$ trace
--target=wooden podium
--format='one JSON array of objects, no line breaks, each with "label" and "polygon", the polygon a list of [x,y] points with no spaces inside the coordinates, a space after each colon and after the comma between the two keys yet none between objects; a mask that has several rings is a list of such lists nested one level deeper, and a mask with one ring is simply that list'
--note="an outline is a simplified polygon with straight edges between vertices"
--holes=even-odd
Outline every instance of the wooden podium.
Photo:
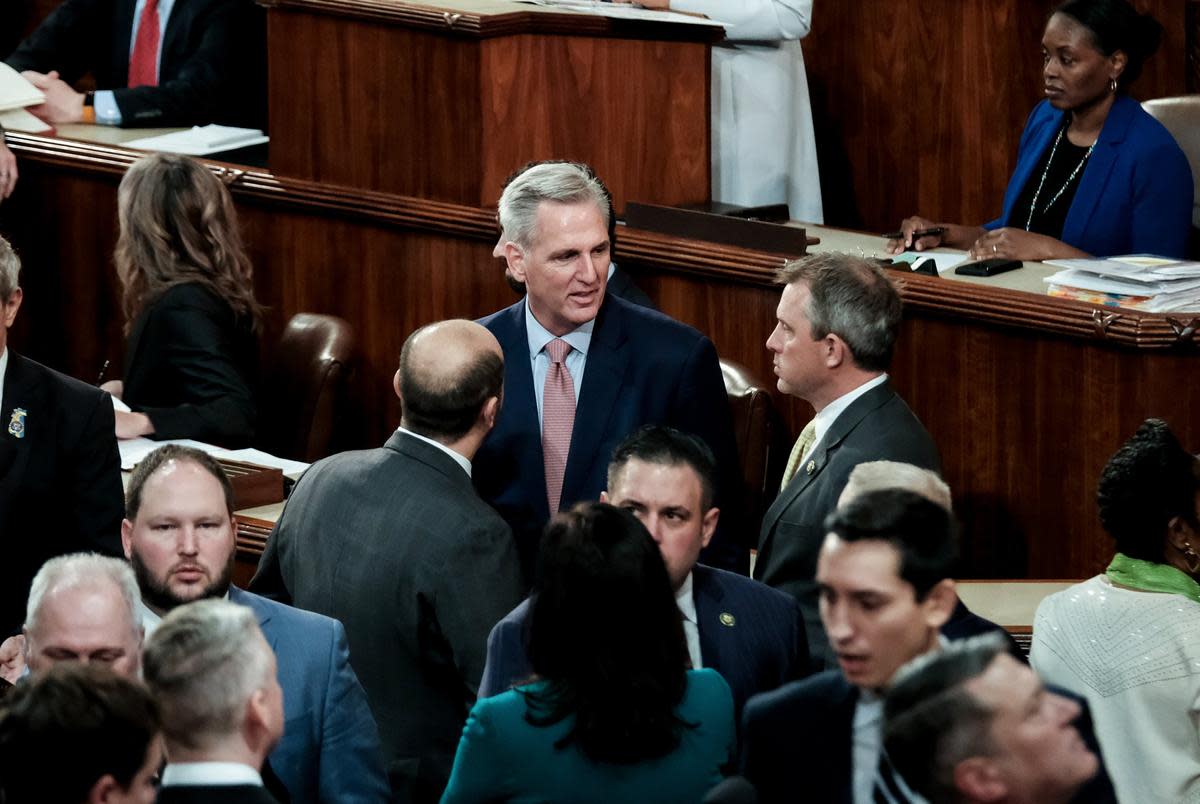
[{"label": "wooden podium", "polygon": [[710,193],[709,44],[722,36],[720,29],[695,25],[610,19],[494,0],[447,0],[439,5],[391,0],[259,0],[268,8],[271,168],[274,175],[475,206],[494,206],[504,179],[527,161],[554,158],[586,161],[605,179],[620,210],[627,199],[674,205],[708,201]]}]

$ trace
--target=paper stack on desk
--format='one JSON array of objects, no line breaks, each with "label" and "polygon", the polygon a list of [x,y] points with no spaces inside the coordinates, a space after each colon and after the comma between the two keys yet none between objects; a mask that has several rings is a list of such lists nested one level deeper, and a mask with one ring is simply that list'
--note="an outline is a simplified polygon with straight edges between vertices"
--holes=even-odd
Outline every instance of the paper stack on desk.
[{"label": "paper stack on desk", "polygon": [[1110,306],[1120,306],[1152,312],[1200,311],[1200,263],[1146,255],[1127,255],[1101,259],[1050,260],[1046,264],[1065,269],[1046,278],[1050,295]]},{"label": "paper stack on desk", "polygon": [[26,107],[35,106],[45,103],[45,95],[11,67],[0,61],[0,123],[5,129],[37,133],[52,130],[48,124],[26,111]]},{"label": "paper stack on desk", "polygon": [[195,156],[203,156],[266,143],[270,140],[261,130],[223,126],[213,124],[201,127],[197,126],[185,130],[127,141],[125,147],[143,150],[181,154]]}]

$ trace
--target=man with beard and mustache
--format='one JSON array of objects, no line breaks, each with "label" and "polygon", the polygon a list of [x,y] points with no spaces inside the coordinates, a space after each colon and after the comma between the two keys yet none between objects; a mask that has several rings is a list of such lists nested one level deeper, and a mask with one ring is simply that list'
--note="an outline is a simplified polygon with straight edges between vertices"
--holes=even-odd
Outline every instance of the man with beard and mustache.
[{"label": "man with beard and mustache", "polygon": [[165,614],[176,607],[203,598],[224,598],[253,610],[266,639],[277,656],[278,679],[284,692],[286,733],[267,760],[294,802],[384,802],[389,794],[376,725],[363,690],[349,664],[346,634],[338,620],[286,606],[231,586],[235,546],[232,487],[218,464],[206,453],[177,445],[167,445],[150,454],[135,468],[127,491],[126,518],[122,524],[122,543],[138,580],[142,621],[148,638]]}]

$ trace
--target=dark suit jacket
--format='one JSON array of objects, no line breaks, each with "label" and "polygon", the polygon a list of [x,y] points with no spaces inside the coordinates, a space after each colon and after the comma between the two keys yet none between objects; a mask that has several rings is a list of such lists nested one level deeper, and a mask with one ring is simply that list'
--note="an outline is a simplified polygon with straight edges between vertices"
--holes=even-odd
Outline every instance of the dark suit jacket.
[{"label": "dark suit jacket", "polygon": [[812,659],[817,670],[834,666],[819,614],[815,577],[818,552],[825,536],[823,520],[833,510],[851,472],[860,463],[879,460],[902,461],[933,470],[939,469],[937,450],[930,436],[901,398],[885,382],[862,395],[841,413],[828,430],[811,460],[812,472],[804,465],[766,512],[760,534],[754,577],[797,598],[803,611]]},{"label": "dark suit jacket", "polygon": [[173,286],[145,307],[131,329],[126,355],[123,399],[132,409],[148,414],[155,427],[154,439],[190,438],[227,447],[247,447],[255,437],[256,411],[253,389],[257,372],[257,342],[250,321],[237,317],[228,304],[207,287],[196,282]]},{"label": "dark suit jacket", "polygon": [[[0,565],[0,639],[18,631],[23,622],[30,581],[48,558],[79,551],[92,551],[122,557],[120,526],[125,511],[112,403],[106,393],[22,357],[10,348],[0,413],[0,529],[5,545]],[[15,409],[24,410],[22,438],[12,434],[17,428]]]},{"label": "dark suit jacket", "polygon": [[1000,634],[1007,644],[1010,655],[1028,665],[1028,658],[1010,633],[1001,626],[970,611],[960,598],[950,618],[941,629],[942,635],[951,640],[958,640],[991,633]]},{"label": "dark suit jacket", "polygon": [[[651,423],[669,425],[703,438],[715,454],[720,473],[717,504],[722,508],[721,525],[701,557],[706,564],[743,571],[749,559],[736,533],[741,520],[734,508],[741,487],[740,468],[731,415],[715,348],[710,340],[692,328],[607,293],[595,323],[582,384],[561,495],[563,509],[577,502],[596,500],[605,488],[608,463],[618,443],[640,426]],[[549,519],[539,421],[522,301],[480,321],[495,335],[505,354],[505,401],[495,427],[476,456],[474,477],[481,496],[495,507],[513,529],[527,574],[531,573],[542,529]]]},{"label": "dark suit jacket", "polygon": [[[852,738],[853,718],[859,694],[858,688],[847,683],[840,670],[830,670],[755,697],[745,706],[742,729],[743,745],[741,773],[757,788],[760,803],[808,801],[830,804],[852,804]],[[1115,804],[1116,800],[1093,729],[1090,712],[1084,699],[1056,688],[1057,693],[1070,697],[1082,706],[1081,715],[1075,724],[1085,742],[1101,761],[1097,775],[1072,799],[1079,804]]]},{"label": "dark suit jacket", "polygon": [[519,564],[510,529],[476,494],[465,471],[440,449],[399,431],[380,449],[335,455],[312,466],[300,480],[270,538],[252,588],[344,621],[352,648],[352,658],[379,723],[394,788],[421,801],[435,800],[446,783],[466,715],[474,701],[489,628],[522,597]]},{"label": "dark suit jacket", "polygon": [[[693,590],[703,666],[716,670],[730,686],[737,713],[750,697],[801,677],[808,671],[808,658],[803,619],[797,604],[791,597],[737,574],[697,564],[693,569]],[[527,679],[532,673],[527,650],[527,632],[531,603],[527,599],[495,625],[488,638],[487,662],[479,692],[481,698],[496,695]]]},{"label": "dark suit jacket", "polygon": [[266,46],[264,13],[252,0],[176,0],[162,39],[158,87],[127,88],[135,0],[64,0],[6,61],[16,70],[57,71],[65,81],[72,84],[88,73],[94,75],[97,90],[114,90],[114,98],[122,114],[123,127],[172,126],[215,123],[263,128],[266,120]]},{"label": "dark suit jacket", "polygon": [[292,804],[379,804],[389,798],[378,731],[362,687],[350,665],[345,629],[334,619],[294,608],[233,587],[229,591],[229,601],[253,609],[266,640],[277,657],[277,676],[284,695],[285,730],[283,738],[267,758],[272,770],[287,789]]},{"label": "dark suit jacket", "polygon": [[610,293],[636,305],[655,310],[657,309],[650,297],[637,286],[630,275],[619,267],[614,266],[613,274],[607,280],[606,292]]},{"label": "dark suit jacket", "polygon": [[231,785],[191,786],[181,785],[161,788],[156,799],[157,804],[277,804],[276,800],[263,787],[254,785]]}]

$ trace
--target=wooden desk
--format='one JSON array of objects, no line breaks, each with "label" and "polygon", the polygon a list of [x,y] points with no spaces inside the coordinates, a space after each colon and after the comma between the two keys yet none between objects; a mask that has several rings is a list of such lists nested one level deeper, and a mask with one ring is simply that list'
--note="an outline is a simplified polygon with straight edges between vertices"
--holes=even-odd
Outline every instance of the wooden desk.
[{"label": "wooden desk", "polygon": [[[964,526],[962,576],[1007,578],[1088,577],[1101,570],[1113,551],[1096,522],[1093,490],[1100,470],[1118,444],[1149,414],[1166,417],[1186,445],[1200,445],[1200,386],[1194,333],[1200,320],[1107,309],[1036,294],[1043,267],[972,281],[894,273],[907,309],[891,375],[893,383],[934,435]],[[268,350],[291,315],[305,310],[340,315],[355,324],[362,350],[353,390],[358,401],[352,423],[361,428],[350,446],[380,445],[399,419],[391,379],[404,337],[421,324],[449,317],[478,317],[515,301],[490,253],[495,237],[493,210],[294,180],[232,166],[215,166],[230,184],[254,262],[257,294],[268,308],[263,343]],[[122,172],[137,154],[113,147],[13,134],[9,139],[21,162],[22,177],[14,197],[0,206],[0,231],[15,242],[24,261],[25,303],[11,336],[15,348],[76,376],[92,378],[106,357],[121,366],[121,323],[111,257],[116,235],[115,188]],[[771,359],[763,344],[773,325],[779,291],[771,281],[779,256],[622,229],[615,256],[665,312],[711,335],[721,354],[745,364],[767,383],[772,377]],[[812,227],[824,248],[879,250],[881,238]],[[806,403],[774,395],[793,433],[812,415]]]}]

